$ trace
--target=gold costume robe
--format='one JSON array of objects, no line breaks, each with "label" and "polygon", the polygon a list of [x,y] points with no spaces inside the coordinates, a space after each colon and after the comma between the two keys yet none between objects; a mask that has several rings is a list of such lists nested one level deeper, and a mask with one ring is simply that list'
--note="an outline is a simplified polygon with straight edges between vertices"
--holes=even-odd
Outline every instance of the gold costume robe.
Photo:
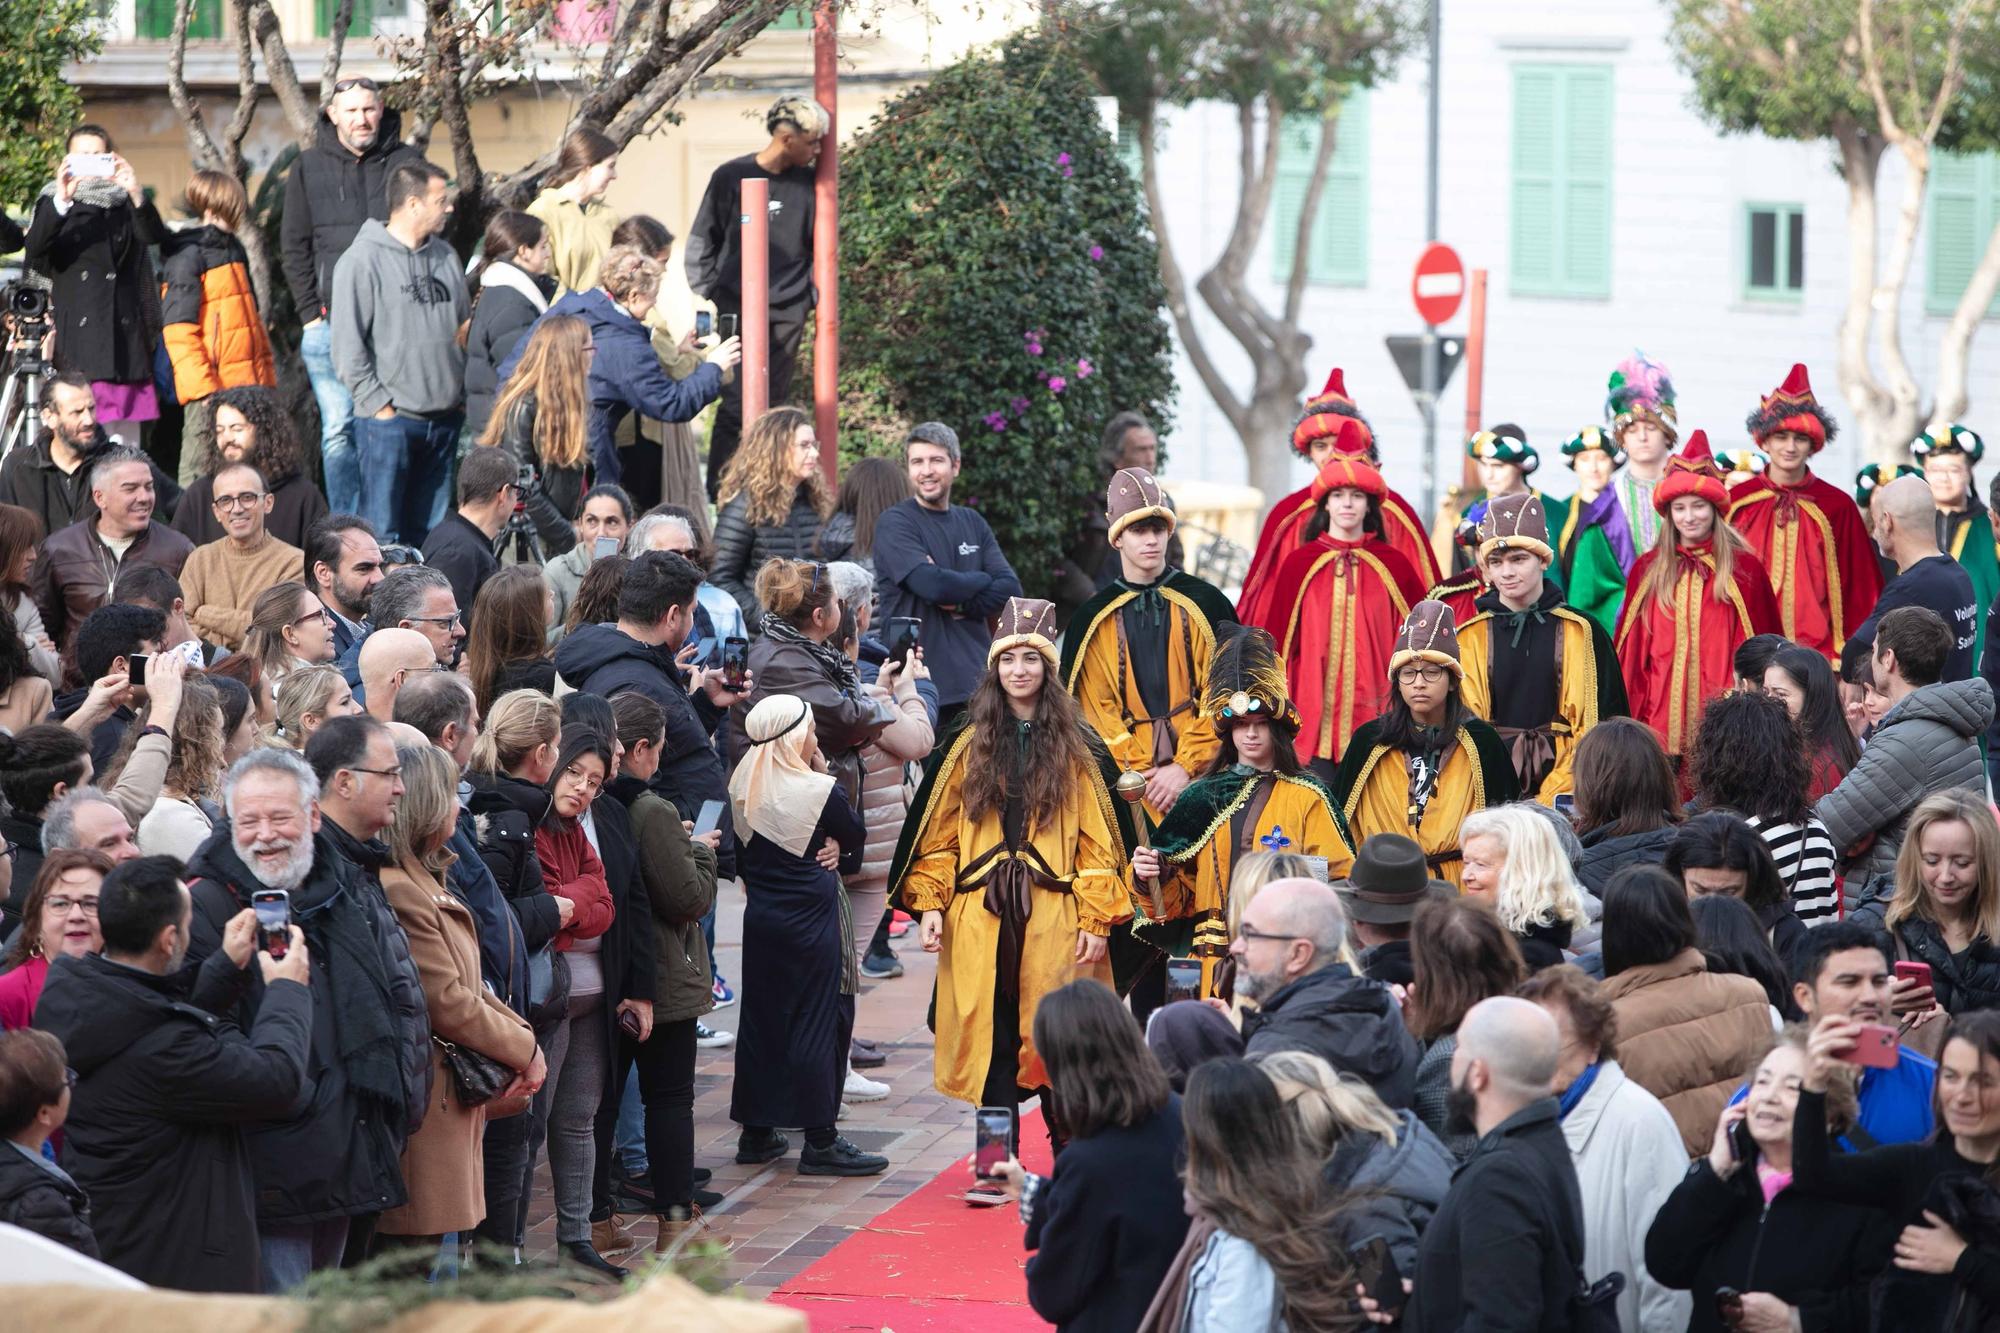
[{"label": "gold costume robe", "polygon": [[[1537,790],[1522,795],[1551,806],[1557,795],[1574,792],[1574,755],[1583,735],[1605,717],[1626,714],[1622,673],[1607,634],[1585,615],[1564,604],[1550,609],[1547,614],[1562,624],[1561,669],[1556,716],[1552,720],[1554,762]],[[1482,611],[1457,628],[1458,655],[1464,672],[1460,687],[1463,703],[1482,719],[1492,719],[1491,674],[1492,640],[1497,624],[1492,613]]]},{"label": "gold costume robe", "polygon": [[1421,844],[1433,877],[1457,886],[1462,882],[1463,861],[1459,840],[1460,825],[1471,812],[1516,800],[1518,786],[1510,756],[1495,730],[1475,717],[1461,725],[1419,822],[1411,826],[1407,758],[1404,752],[1380,742],[1380,721],[1371,721],[1358,729],[1330,785],[1349,845],[1357,848],[1370,836],[1387,832],[1407,836]]}]

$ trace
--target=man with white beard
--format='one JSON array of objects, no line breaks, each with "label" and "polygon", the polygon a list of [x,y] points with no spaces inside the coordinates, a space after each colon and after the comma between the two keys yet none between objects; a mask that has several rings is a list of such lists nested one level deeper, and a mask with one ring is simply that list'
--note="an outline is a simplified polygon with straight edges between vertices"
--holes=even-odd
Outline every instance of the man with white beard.
[{"label": "man with white beard", "polygon": [[[223,781],[227,819],[187,864],[194,907],[189,963],[197,964],[220,945],[225,924],[263,890],[284,890],[291,922],[303,930],[313,961],[312,1089],[310,1099],[287,1120],[251,1126],[248,1134],[258,1192],[258,1225],[265,1292],[289,1291],[313,1271],[340,1264],[353,1230],[368,1231],[374,1216],[407,1200],[399,1157],[428,1097],[428,1014],[413,972],[405,979],[397,958],[407,961],[407,941],[379,892],[339,849],[321,809],[319,781],[303,759],[285,750],[258,749],[235,763]],[[242,1019],[255,1013],[260,982],[250,979]]]}]

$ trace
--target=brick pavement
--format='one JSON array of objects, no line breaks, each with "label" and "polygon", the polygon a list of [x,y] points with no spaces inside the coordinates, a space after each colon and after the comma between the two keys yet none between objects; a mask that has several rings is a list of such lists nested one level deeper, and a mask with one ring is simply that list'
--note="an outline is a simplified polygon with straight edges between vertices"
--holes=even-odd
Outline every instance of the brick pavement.
[{"label": "brick pavement", "polygon": [[[851,1179],[799,1176],[796,1169],[801,1136],[794,1132],[789,1156],[758,1168],[734,1163],[737,1129],[728,1114],[736,1048],[698,1051],[695,1111],[696,1164],[715,1171],[711,1188],[727,1198],[711,1217],[729,1233],[735,1246],[729,1257],[727,1280],[748,1296],[762,1298],[953,1163],[971,1153],[971,1111],[932,1090],[932,1039],[925,1022],[936,960],[919,948],[914,931],[896,944],[907,974],[889,981],[863,980],[857,1007],[856,1033],[881,1043],[889,1057],[886,1067],[865,1072],[892,1088],[886,1101],[853,1105],[839,1128],[865,1148],[889,1156],[891,1169],[880,1177]],[[742,891],[725,883],[718,905],[717,948],[719,967],[733,983],[740,975]],[[529,1221],[528,1252],[541,1257],[554,1255],[553,1201],[544,1160],[538,1171]],[[711,1026],[734,1031],[734,1007],[709,1016]],[[635,1228],[650,1246],[653,1226],[648,1219]]]}]

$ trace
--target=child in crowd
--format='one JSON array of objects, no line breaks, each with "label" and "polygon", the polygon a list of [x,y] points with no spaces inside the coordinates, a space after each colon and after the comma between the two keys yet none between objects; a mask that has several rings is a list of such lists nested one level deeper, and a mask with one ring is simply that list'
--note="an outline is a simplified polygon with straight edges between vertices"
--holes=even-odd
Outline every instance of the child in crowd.
[{"label": "child in crowd", "polygon": [[51,1158],[45,1145],[64,1125],[71,1102],[71,1079],[63,1044],[53,1035],[31,1027],[0,1034],[0,1131],[9,1145],[0,1149],[0,1221],[59,1242],[95,1260],[100,1255],[88,1218],[88,1198],[78,1183]]}]

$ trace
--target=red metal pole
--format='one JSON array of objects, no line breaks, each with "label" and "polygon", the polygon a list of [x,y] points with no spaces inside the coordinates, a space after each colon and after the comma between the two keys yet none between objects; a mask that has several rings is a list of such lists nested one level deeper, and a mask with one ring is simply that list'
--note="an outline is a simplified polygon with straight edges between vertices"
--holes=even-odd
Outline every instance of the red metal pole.
[{"label": "red metal pole", "polygon": [[838,391],[840,330],[838,276],[839,214],[838,189],[837,59],[838,0],[816,0],[813,32],[815,97],[828,117],[816,167],[816,200],[813,268],[817,296],[813,386],[816,434],[820,446],[823,470],[830,485],[838,479]]},{"label": "red metal pole", "polygon": [[748,177],[741,182],[741,227],[742,359],[738,371],[741,378],[741,419],[744,432],[769,409],[769,338],[768,223],[769,181]]},{"label": "red metal pole", "polygon": [[[1483,370],[1488,270],[1474,269],[1471,274],[1469,320],[1465,356],[1467,371],[1466,410],[1464,438],[1468,439],[1482,428]],[[1468,456],[1462,463],[1461,484],[1466,495],[1479,489],[1475,466]]]}]

